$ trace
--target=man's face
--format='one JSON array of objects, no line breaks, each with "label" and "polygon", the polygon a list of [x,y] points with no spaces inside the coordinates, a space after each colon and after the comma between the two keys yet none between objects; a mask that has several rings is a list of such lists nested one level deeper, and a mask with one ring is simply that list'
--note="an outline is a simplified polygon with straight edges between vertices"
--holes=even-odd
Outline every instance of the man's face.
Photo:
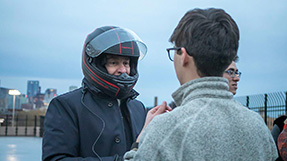
[{"label": "man's face", "polygon": [[130,58],[125,56],[120,56],[107,54],[106,59],[107,57],[107,61],[105,65],[105,66],[109,74],[114,75],[120,75],[124,73],[130,74]]},{"label": "man's face", "polygon": [[[226,72],[224,72],[223,77],[227,79],[228,79],[229,83],[229,91],[235,95],[236,93],[236,91],[238,87],[237,88],[237,83],[240,79],[238,75],[236,73],[233,79],[230,75],[229,77],[229,74]],[[238,70],[234,61],[232,61],[232,62],[229,66],[225,71],[238,72]]]},{"label": "man's face", "polygon": [[174,51],[176,54],[174,54],[173,63],[174,61],[174,67],[177,77],[177,78],[182,86],[183,83],[182,78],[182,72],[183,74],[182,69],[180,66],[180,54],[177,54],[177,52],[179,51]]}]

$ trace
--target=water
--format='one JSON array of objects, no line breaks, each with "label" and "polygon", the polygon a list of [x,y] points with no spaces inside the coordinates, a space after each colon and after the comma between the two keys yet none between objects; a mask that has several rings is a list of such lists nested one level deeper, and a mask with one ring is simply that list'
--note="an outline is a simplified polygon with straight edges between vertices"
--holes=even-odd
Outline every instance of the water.
[{"label": "water", "polygon": [[1,138],[0,136],[0,161],[41,161],[42,149],[42,138],[38,137],[6,137],[2,136]]}]

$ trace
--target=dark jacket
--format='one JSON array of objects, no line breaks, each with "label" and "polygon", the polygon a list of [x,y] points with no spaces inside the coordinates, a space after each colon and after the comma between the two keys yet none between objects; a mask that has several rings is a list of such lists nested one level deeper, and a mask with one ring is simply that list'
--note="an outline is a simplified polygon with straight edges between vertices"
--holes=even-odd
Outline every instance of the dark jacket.
[{"label": "dark jacket", "polygon": [[[127,147],[122,113],[118,105],[118,100],[106,96],[99,92],[95,92],[84,88],[80,88],[73,91],[59,96],[53,99],[50,104],[47,111],[44,124],[45,131],[43,137],[42,160],[76,160],[78,161],[83,160],[87,161],[92,160],[101,160],[105,161],[116,160],[120,160],[129,147]],[[145,121],[146,113],[144,105],[140,102],[130,98],[128,98],[121,102],[126,106],[130,116],[130,127],[132,141],[135,141],[143,126]]]}]

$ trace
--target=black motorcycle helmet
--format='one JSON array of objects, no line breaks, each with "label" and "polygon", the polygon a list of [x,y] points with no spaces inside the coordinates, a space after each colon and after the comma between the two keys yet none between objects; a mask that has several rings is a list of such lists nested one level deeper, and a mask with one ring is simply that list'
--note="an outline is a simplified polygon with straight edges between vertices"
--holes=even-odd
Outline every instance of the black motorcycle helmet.
[{"label": "black motorcycle helmet", "polygon": [[[114,98],[122,99],[126,97],[130,92],[132,90],[138,79],[137,64],[138,60],[143,58],[147,51],[147,47],[135,33],[131,30],[113,26],[103,26],[105,27],[98,28],[88,35],[85,41],[83,50],[82,61],[82,70],[84,75],[88,82],[95,86],[104,93]],[[130,75],[124,73],[118,76],[109,74],[105,68],[106,60],[106,54],[109,54],[123,56],[128,56],[130,59]]]}]

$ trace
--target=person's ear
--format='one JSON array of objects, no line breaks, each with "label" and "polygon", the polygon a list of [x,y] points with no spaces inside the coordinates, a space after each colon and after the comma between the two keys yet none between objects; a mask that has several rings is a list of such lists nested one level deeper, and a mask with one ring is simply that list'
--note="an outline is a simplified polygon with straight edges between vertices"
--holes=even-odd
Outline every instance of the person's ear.
[{"label": "person's ear", "polygon": [[187,52],[185,48],[183,46],[181,49],[181,62],[183,65],[183,66],[187,65],[189,61],[189,57],[190,57]]}]

